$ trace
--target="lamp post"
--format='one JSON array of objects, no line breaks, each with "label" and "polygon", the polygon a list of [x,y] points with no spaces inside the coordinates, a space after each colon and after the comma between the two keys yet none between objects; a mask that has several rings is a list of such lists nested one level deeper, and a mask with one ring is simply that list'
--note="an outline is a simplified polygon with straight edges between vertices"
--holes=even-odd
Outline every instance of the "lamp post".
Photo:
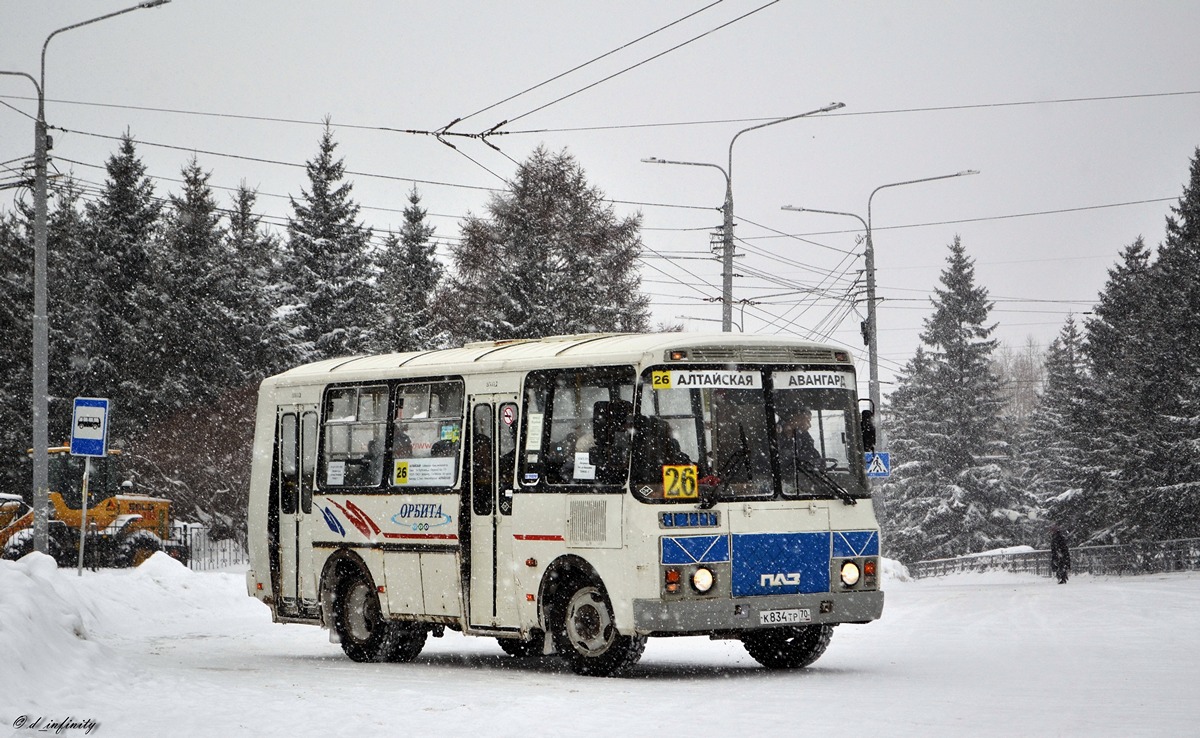
[{"label": "lamp post", "polygon": [[664,160],[653,157],[641,160],[646,163],[669,164],[712,167],[722,172],[726,180],[726,194],[722,208],[723,216],[722,294],[722,332],[730,332],[732,325],[732,289],[734,248],[733,241],[733,204],[732,179],[733,147],[738,137],[747,132],[821,113],[833,111],[844,107],[844,103],[839,102],[814,110],[800,114],[777,119],[740,130],[732,138],[729,145],[727,167],[709,163],[674,161]]},{"label": "lamp post", "polygon": [[34,162],[35,168],[34,285],[32,331],[32,456],[33,469],[34,549],[44,553],[48,551],[48,362],[47,251],[47,128],[44,109],[45,95],[45,61],[48,44],[58,34],[133,11],[164,5],[171,0],[148,0],[137,5],[57,29],[47,36],[42,47],[40,62],[40,81],[25,73],[5,72],[0,73],[27,77],[37,87],[38,101],[35,135]]},{"label": "lamp post", "polygon": [[866,337],[869,359],[869,395],[872,407],[872,419],[877,438],[882,442],[882,437],[879,432],[881,427],[880,400],[880,388],[878,366],[876,291],[874,251],[872,238],[871,215],[872,202],[876,193],[883,189],[958,177],[979,174],[977,170],[964,170],[957,173],[884,184],[875,188],[868,198],[867,218],[865,220],[857,214],[839,211],[824,210],[795,206],[783,206],[781,210],[786,210],[845,216],[857,219],[862,225],[865,231],[865,264],[867,295],[867,326]]}]

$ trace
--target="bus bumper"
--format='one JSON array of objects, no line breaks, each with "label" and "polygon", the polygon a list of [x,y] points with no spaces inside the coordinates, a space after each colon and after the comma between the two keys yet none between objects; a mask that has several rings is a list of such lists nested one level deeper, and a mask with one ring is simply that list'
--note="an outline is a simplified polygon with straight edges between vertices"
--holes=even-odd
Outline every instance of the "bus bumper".
[{"label": "bus bumper", "polygon": [[864,623],[881,617],[885,594],[880,590],[842,593],[822,593],[747,597],[734,599],[684,600],[667,602],[647,599],[635,600],[633,606],[635,629],[640,634],[653,635],[657,634],[694,635],[765,628],[787,623],[764,623],[763,612],[800,610],[802,619],[794,624]]}]

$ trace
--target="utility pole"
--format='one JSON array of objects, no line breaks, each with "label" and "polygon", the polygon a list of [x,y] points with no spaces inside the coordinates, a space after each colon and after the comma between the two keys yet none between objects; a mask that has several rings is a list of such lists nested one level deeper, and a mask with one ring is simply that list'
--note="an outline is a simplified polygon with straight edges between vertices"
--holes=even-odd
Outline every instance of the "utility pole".
[{"label": "utility pole", "polygon": [[732,181],[733,147],[738,137],[747,132],[821,113],[833,111],[845,107],[844,103],[837,102],[809,112],[777,119],[764,123],[746,128],[734,134],[729,144],[727,167],[709,163],[664,160],[653,157],[641,160],[646,163],[670,164],[711,167],[720,170],[726,179],[726,191],[723,207],[722,298],[722,332],[730,332],[732,328],[734,257],[734,240],[733,236],[734,212]]}]

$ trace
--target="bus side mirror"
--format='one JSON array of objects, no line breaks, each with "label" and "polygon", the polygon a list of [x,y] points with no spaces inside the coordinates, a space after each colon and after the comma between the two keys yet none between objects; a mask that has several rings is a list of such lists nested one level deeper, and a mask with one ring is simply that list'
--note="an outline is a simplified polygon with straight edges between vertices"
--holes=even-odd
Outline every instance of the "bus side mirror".
[{"label": "bus side mirror", "polygon": [[861,414],[862,418],[861,423],[863,446],[865,453],[874,453],[876,442],[876,431],[873,419],[873,411],[869,410],[863,410]]}]

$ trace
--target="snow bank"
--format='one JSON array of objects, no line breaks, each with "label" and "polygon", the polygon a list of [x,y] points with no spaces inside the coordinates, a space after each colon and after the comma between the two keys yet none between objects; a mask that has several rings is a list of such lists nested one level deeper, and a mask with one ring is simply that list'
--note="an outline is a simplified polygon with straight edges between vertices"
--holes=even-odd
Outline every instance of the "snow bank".
[{"label": "snow bank", "polygon": [[[100,678],[110,672],[114,656],[110,650],[90,639],[89,630],[95,618],[94,609],[80,602],[74,587],[65,578],[68,572],[58,570],[55,560],[47,555],[34,552],[17,561],[0,560],[0,683],[0,714],[11,714],[16,707],[25,710],[38,705],[38,701],[62,706],[75,683],[85,679]],[[21,694],[21,705],[5,705],[6,700],[15,699]]]}]

